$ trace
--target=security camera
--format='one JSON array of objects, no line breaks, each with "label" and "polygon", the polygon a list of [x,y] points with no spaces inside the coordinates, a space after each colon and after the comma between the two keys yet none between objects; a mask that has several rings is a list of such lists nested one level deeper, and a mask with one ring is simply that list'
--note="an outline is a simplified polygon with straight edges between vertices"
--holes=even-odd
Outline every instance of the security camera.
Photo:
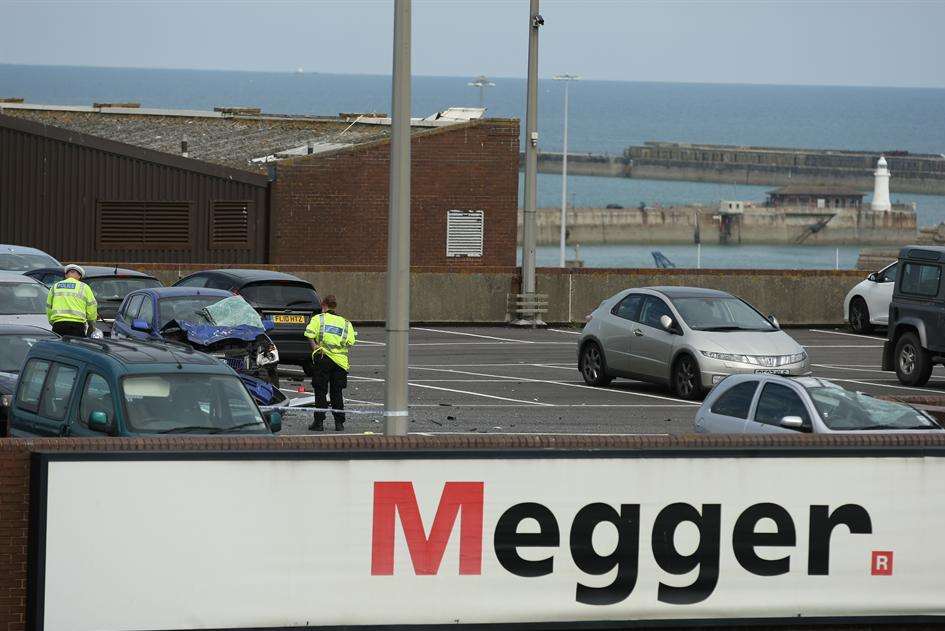
[{"label": "security camera", "polygon": [[545,24],[543,17],[539,14],[535,14],[532,18],[532,28],[536,29]]}]

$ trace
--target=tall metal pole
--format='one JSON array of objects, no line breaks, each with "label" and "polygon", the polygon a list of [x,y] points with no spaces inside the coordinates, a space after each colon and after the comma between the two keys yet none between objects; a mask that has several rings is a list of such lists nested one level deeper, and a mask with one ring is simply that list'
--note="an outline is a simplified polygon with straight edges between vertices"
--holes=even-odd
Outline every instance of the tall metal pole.
[{"label": "tall metal pole", "polygon": [[387,291],[387,324],[385,412],[385,435],[406,435],[408,427],[408,347],[409,325],[410,239],[410,187],[411,25],[411,0],[394,0],[394,19],[391,138]]},{"label": "tall metal pole", "polygon": [[526,122],[525,178],[524,195],[523,226],[522,294],[530,294],[535,292],[536,211],[538,142],[537,117],[538,34],[539,27],[545,22],[539,13],[539,0],[530,0]]},{"label": "tall metal pole", "polygon": [[563,151],[562,162],[562,187],[560,229],[560,257],[559,266],[563,268],[566,266],[566,228],[567,218],[566,214],[567,202],[567,175],[568,153],[568,124],[569,102],[569,83],[580,78],[578,75],[562,74],[553,76],[554,81],[565,81],[564,110]]},{"label": "tall metal pole", "polygon": [[494,87],[495,83],[490,81],[485,75],[480,75],[473,81],[468,83],[467,86],[477,87],[479,90],[479,104],[480,108],[484,108],[484,103],[485,89],[488,87]]}]

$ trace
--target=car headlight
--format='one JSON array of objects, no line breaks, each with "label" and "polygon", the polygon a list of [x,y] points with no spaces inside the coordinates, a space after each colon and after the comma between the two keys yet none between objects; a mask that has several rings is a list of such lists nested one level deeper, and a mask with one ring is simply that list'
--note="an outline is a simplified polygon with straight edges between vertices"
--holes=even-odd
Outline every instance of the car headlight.
[{"label": "car headlight", "polygon": [[701,352],[705,357],[723,361],[728,361],[742,363],[756,363],[752,361],[753,358],[749,356],[741,354],[733,354],[702,351]]},{"label": "car headlight", "polygon": [[792,364],[801,362],[807,359],[807,354],[803,351],[793,355],[787,356],[785,363]]}]

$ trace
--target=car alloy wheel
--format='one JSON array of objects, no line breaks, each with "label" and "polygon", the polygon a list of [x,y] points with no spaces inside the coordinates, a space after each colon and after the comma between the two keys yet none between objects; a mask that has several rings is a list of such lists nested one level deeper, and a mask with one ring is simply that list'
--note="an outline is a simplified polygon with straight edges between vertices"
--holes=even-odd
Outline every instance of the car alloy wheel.
[{"label": "car alloy wheel", "polygon": [[907,343],[900,349],[899,362],[900,369],[904,375],[912,375],[915,370],[917,352],[915,348],[912,344]]},{"label": "car alloy wheel", "polygon": [[855,298],[850,305],[849,319],[852,330],[858,333],[868,333],[872,332],[872,326],[869,320],[868,308],[861,298]]},{"label": "car alloy wheel", "polygon": [[698,399],[702,393],[701,380],[700,372],[695,360],[690,355],[683,355],[676,362],[672,377],[675,394],[682,399],[691,400]]},{"label": "car alloy wheel", "polygon": [[579,369],[585,382],[589,385],[596,386],[606,386],[612,381],[611,377],[607,375],[606,366],[606,360],[600,347],[595,342],[590,342],[582,349],[579,361]]}]

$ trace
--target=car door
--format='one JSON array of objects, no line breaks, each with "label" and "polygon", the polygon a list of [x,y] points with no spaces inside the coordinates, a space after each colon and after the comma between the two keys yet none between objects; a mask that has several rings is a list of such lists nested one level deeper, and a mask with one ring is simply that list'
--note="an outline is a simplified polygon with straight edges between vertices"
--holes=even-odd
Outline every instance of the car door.
[{"label": "car door", "polygon": [[[763,385],[756,404],[752,418],[746,425],[746,433],[783,433],[794,434],[800,431],[811,432],[811,413],[799,392],[786,384],[767,381]],[[781,419],[787,416],[800,416],[804,422],[805,430],[797,430],[781,426]]]},{"label": "car door", "polygon": [[898,263],[894,263],[875,274],[876,281],[871,283],[864,295],[869,311],[871,324],[888,325],[889,308],[892,298],[896,275],[898,268]]},{"label": "car door", "polygon": [[630,354],[633,341],[632,329],[636,327],[636,320],[645,295],[631,292],[618,302],[610,311],[601,315],[600,341],[605,351],[605,359],[609,369],[624,372],[630,371]]},{"label": "car door", "polygon": [[90,369],[82,380],[83,385],[79,395],[79,400],[70,424],[70,435],[81,436],[99,437],[107,435],[89,428],[89,418],[92,413],[97,411],[106,413],[110,427],[115,428],[116,418],[115,398],[111,386],[106,378],[98,372]]},{"label": "car door", "polygon": [[156,312],[155,305],[152,296],[147,294],[142,294],[142,300],[135,319],[140,320],[147,324],[149,333],[144,334],[146,339],[153,339],[157,335],[153,332]]},{"label": "car door", "polygon": [[127,337],[131,337],[131,320],[129,316],[130,309],[140,294],[131,293],[125,298],[116,315],[112,329],[112,337],[116,338]]},{"label": "car door", "polygon": [[[697,424],[705,433],[723,433],[730,434],[745,433],[753,402],[757,393],[759,382],[756,378],[746,381],[742,381],[722,391],[713,401],[709,410],[700,414],[701,418],[697,420]],[[719,387],[724,387],[724,381]]]},{"label": "car door", "polygon": [[660,323],[660,318],[666,314],[675,320],[673,313],[667,304],[658,296],[646,295],[641,308],[637,324],[633,329],[633,349],[631,353],[631,371],[637,374],[668,381],[670,376],[670,366],[674,345],[678,336],[665,330]]},{"label": "car door", "polygon": [[896,305],[892,310],[898,310],[899,314],[893,316],[897,321],[903,318],[914,318],[919,320],[925,325],[927,336],[926,341],[929,351],[938,352],[945,349],[945,312],[938,301],[941,289],[942,266],[936,262],[903,261],[902,265],[901,276],[896,293]]},{"label": "car door", "polygon": [[64,436],[68,434],[68,418],[75,392],[77,379],[79,372],[79,366],[58,361],[53,363],[45,380],[34,421],[35,434],[39,436]]},{"label": "car door", "polygon": [[133,325],[134,321],[138,319],[138,314],[146,297],[144,294],[136,294],[129,301],[123,314],[122,320],[125,325],[122,330],[124,336],[139,340],[147,340],[150,336],[150,332],[134,330]]},{"label": "car door", "polygon": [[15,436],[34,436],[38,435],[37,415],[40,401],[44,386],[52,365],[51,361],[38,358],[31,358],[25,365],[19,380],[10,420],[11,434]]}]

